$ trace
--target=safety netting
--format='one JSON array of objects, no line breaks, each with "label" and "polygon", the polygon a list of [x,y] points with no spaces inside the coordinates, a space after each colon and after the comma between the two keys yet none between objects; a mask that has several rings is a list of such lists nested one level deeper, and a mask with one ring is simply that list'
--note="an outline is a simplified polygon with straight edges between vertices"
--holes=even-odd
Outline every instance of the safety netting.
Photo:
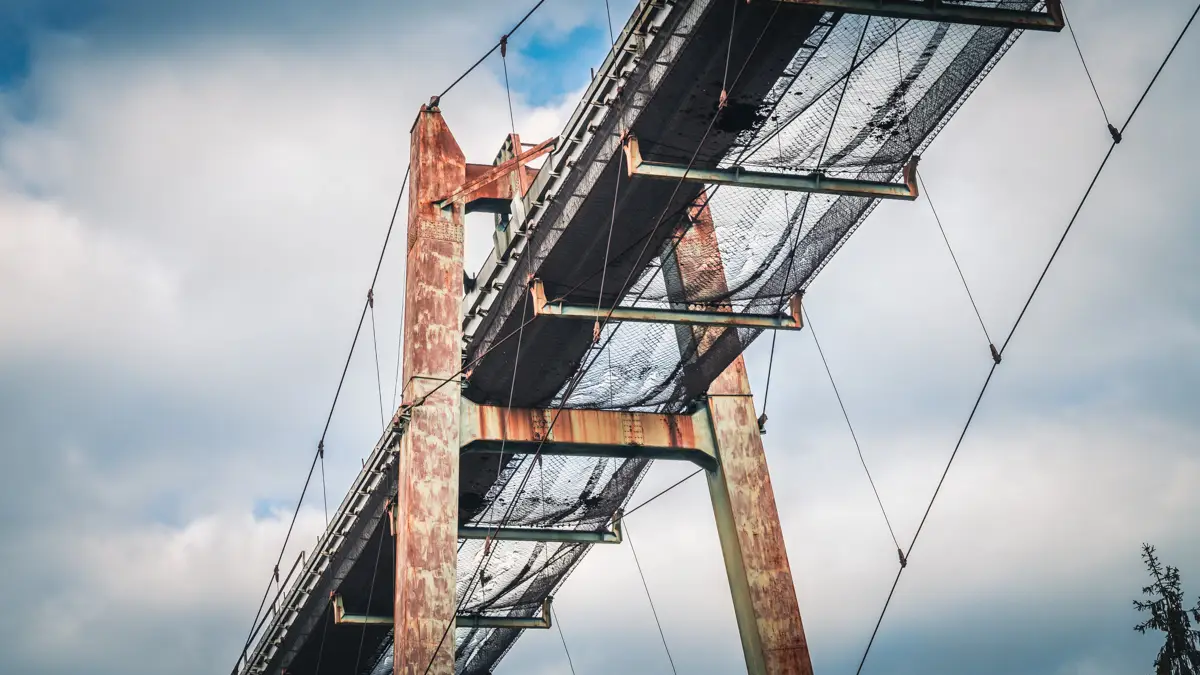
[{"label": "safety netting", "polygon": [[[658,146],[641,150],[646,160],[685,165],[731,167],[784,174],[819,174],[833,178],[898,182],[909,159],[919,155],[1017,36],[1009,29],[844,14],[822,35],[812,50],[803,50],[754,114],[756,121],[722,157],[693,157],[694,150]],[[710,261],[690,261],[699,268],[725,267],[725,284],[673,285],[664,273],[674,259],[679,238],[673,238],[629,288],[619,306],[644,308],[707,307],[757,314],[780,314],[793,295],[804,290],[878,203],[878,199],[720,185],[708,187],[694,206],[709,209],[718,243]],[[677,413],[705,391],[709,383],[760,334],[760,329],[715,327],[701,330],[702,338],[682,339],[671,324],[610,323],[585,358],[579,374],[560,391],[554,405]],[[1031,10],[1037,2],[961,3]],[[686,226],[690,215],[678,213],[673,224]]]},{"label": "safety netting", "polygon": [[[736,113],[753,117],[732,147],[718,156],[696,156],[696,148],[642,147],[646,160],[794,174],[818,172],[828,177],[897,182],[910,158],[920,154],[1018,36],[1008,29],[827,13],[758,108]],[[804,290],[870,213],[878,199],[710,185],[688,211],[672,215],[671,227],[688,225],[698,211],[707,209],[718,246],[703,268],[724,267],[722,283],[682,284],[672,278],[680,236],[673,237],[625,292],[620,306],[647,308],[709,307],[754,314],[780,314],[793,295]],[[713,327],[681,331],[673,325],[607,322],[575,374],[554,399],[553,406],[678,413],[703,393],[714,378],[760,334],[758,329]],[[480,526],[547,527],[594,531],[608,527],[648,467],[646,460],[522,456],[509,459],[485,499],[486,508],[468,524]],[[462,541],[458,561],[459,613],[519,617],[533,617],[586,553],[588,544]],[[520,634],[514,629],[458,629],[455,636],[457,673],[488,673]],[[969,1],[956,3],[1034,11],[1035,1]],[[384,649],[375,672],[389,672],[391,649]]]}]

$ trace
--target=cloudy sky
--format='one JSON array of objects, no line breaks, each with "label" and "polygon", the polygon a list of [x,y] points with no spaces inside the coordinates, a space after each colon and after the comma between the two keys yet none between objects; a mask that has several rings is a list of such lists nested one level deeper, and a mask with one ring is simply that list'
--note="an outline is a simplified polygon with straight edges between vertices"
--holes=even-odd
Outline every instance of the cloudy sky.
[{"label": "cloudy sky", "polygon": [[[0,0],[0,497],[0,592],[11,605],[0,616],[0,673],[228,673],[244,637],[319,436],[407,160],[407,134],[419,104],[450,82],[526,10],[527,2],[206,2]],[[1132,602],[1144,580],[1138,545],[1156,542],[1165,561],[1180,566],[1191,596],[1200,592],[1200,271],[1200,198],[1187,177],[1200,152],[1200,35],[1189,35],[1131,127],[1009,349],[915,551],[864,672],[1093,675],[1148,672],[1159,641],[1134,634]],[[898,536],[909,540],[990,364],[987,346],[925,201],[883,204],[815,282],[806,303]],[[1025,35],[924,156],[921,170],[993,337],[1004,336],[1109,143],[1104,120],[1066,33]],[[896,553],[807,330],[779,336],[765,441],[814,663],[818,673],[853,673],[895,572]],[[696,479],[630,518],[628,524],[679,672],[728,674],[744,667],[706,490]],[[671,672],[628,546],[596,548],[557,597],[556,611],[577,672]],[[533,142],[556,134],[607,48],[602,0],[550,0],[513,41],[509,62],[517,130]],[[1193,0],[1082,0],[1068,5],[1102,97],[1114,119],[1123,120],[1191,11]],[[359,345],[327,442],[328,501],[336,503],[379,433],[375,354],[369,339]],[[509,125],[500,62],[494,58],[445,98],[442,109],[470,159],[489,162]],[[385,260],[375,315],[385,403],[390,408],[402,294],[402,261],[396,247]],[[560,636],[553,630],[524,636],[497,672],[567,672]],[[296,540],[310,547],[323,521],[319,490],[302,508]],[[687,467],[658,465],[635,502],[686,474]],[[467,232],[472,269],[488,249],[486,224]],[[747,355],[756,387],[766,380],[766,341]],[[612,7],[619,28],[634,2],[617,0]]]}]

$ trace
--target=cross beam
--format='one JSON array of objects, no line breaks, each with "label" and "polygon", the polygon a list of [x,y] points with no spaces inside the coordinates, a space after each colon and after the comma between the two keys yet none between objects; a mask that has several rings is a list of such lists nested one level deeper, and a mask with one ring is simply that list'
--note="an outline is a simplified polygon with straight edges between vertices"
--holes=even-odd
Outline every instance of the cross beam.
[{"label": "cross beam", "polygon": [[622,542],[622,537],[619,520],[615,520],[610,531],[584,531],[544,528],[503,527],[498,528],[459,526],[458,535],[460,539],[477,540],[523,541],[561,543],[618,544]]},{"label": "cross beam", "polygon": [[481,453],[513,455],[534,454],[553,456],[640,458],[689,461],[707,470],[716,470],[717,458],[706,410],[702,408],[693,414],[656,414],[583,409],[513,409],[497,406],[478,405],[464,398],[459,412],[461,453]]},{"label": "cross beam", "polygon": [[886,17],[1004,28],[1016,30],[1036,30],[1058,32],[1064,28],[1064,19],[1060,0],[1047,0],[1045,12],[1028,11],[943,2],[939,0],[778,0],[787,3],[809,6],[814,9]]},{"label": "cross beam", "polygon": [[528,617],[495,616],[479,615],[457,615],[455,619],[457,628],[484,628],[507,629],[548,629],[552,626],[551,597],[547,597],[543,602],[540,616]]},{"label": "cross beam", "polygon": [[587,305],[568,304],[561,300],[547,301],[541,280],[535,278],[531,284],[534,316],[555,316],[572,319],[603,320],[709,326],[744,327],[780,330],[801,330],[803,326],[800,294],[794,295],[789,304],[789,315],[775,315],[734,312],[727,308],[723,311],[711,311],[633,307],[620,307],[604,308]]},{"label": "cross beam", "polygon": [[740,167],[720,168],[704,168],[644,160],[636,137],[631,134],[626,138],[624,147],[629,175],[679,181],[685,180],[713,185],[727,185],[740,187],[912,201],[919,195],[916,179],[916,169],[919,158],[915,156],[905,165],[902,184],[886,182],[828,177],[818,172],[809,174],[779,173],[749,170]]},{"label": "cross beam", "polygon": [[[497,628],[520,629],[547,629],[551,627],[551,606],[552,598],[547,597],[543,603],[540,616],[525,617],[475,615],[456,615],[455,623],[458,628]],[[393,625],[394,616],[346,614],[344,610],[343,597],[339,594],[333,598],[335,624],[358,625]]]}]

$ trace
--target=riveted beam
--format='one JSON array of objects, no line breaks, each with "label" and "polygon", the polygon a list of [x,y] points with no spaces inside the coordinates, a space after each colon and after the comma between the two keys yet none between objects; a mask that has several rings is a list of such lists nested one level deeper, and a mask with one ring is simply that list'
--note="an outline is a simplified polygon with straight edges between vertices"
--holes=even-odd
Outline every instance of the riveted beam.
[{"label": "riveted beam", "polygon": [[796,295],[788,305],[789,313],[776,315],[714,311],[628,307],[601,308],[596,306],[568,304],[561,300],[547,301],[542,282],[536,278],[531,284],[534,316],[551,316],[592,321],[604,320],[683,325],[741,327],[781,330],[801,330],[803,326],[800,295]]},{"label": "riveted beam", "polygon": [[543,602],[541,616],[525,617],[492,616],[482,615],[467,615],[461,614],[456,616],[456,627],[461,628],[516,629],[548,629],[552,626],[551,611],[552,598],[548,597]]},{"label": "riveted beam", "polygon": [[715,470],[717,461],[707,410],[702,407],[692,414],[665,414],[583,409],[519,409],[476,404],[463,397],[461,404],[459,437],[463,453],[484,453],[512,455],[531,454],[558,456],[640,458],[688,461],[708,470]]},{"label": "riveted beam", "polygon": [[995,27],[1017,30],[1036,30],[1058,32],[1065,26],[1060,0],[1047,0],[1045,12],[1029,11],[944,2],[937,0],[778,0],[783,2],[808,6],[818,10],[905,19]]},{"label": "riveted beam", "polygon": [[582,531],[547,528],[502,527],[498,528],[459,526],[458,533],[459,539],[482,540],[489,539],[503,541],[523,541],[559,543],[618,544],[623,540],[618,519],[609,531]]},{"label": "riveted beam", "polygon": [[912,201],[919,196],[916,178],[917,157],[912,157],[904,169],[903,184],[831,177],[818,173],[800,174],[757,171],[737,167],[723,168],[707,168],[643,160],[636,136],[628,135],[624,147],[629,175],[678,181],[685,180],[713,185],[727,185],[741,187]]}]

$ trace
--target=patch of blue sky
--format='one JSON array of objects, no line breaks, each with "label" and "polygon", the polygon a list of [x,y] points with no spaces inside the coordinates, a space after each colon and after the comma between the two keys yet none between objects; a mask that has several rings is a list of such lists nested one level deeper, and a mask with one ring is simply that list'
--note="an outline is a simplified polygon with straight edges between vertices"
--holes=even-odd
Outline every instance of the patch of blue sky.
[{"label": "patch of blue sky", "polygon": [[607,28],[597,24],[585,24],[564,32],[538,31],[530,34],[526,42],[515,38],[513,46],[522,60],[523,67],[518,71],[510,66],[509,75],[511,88],[531,106],[542,106],[556,103],[565,95],[586,85],[590,78],[590,68],[600,66],[610,47]]},{"label": "patch of blue sky", "polygon": [[265,520],[270,518],[279,513],[290,513],[294,505],[290,506],[283,499],[257,499],[253,505],[252,514],[255,520]]}]

